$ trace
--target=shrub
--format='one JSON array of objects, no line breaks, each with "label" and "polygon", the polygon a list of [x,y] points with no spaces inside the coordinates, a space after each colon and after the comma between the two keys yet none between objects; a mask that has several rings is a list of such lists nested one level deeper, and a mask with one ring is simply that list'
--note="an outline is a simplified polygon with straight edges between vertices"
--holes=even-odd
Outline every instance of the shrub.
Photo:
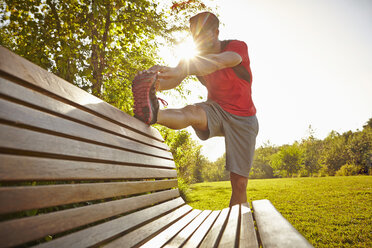
[{"label": "shrub", "polygon": [[186,201],[188,200],[187,196],[187,192],[188,192],[190,188],[188,183],[182,178],[178,178],[178,186],[180,194],[181,197]]},{"label": "shrub", "polygon": [[304,168],[302,168],[299,172],[297,176],[298,177],[309,177],[310,175],[309,171]]},{"label": "shrub", "polygon": [[351,164],[345,164],[336,172],[336,176],[351,176],[360,174],[360,173],[362,170],[363,169],[362,166],[359,166]]},{"label": "shrub", "polygon": [[322,166],[318,173],[318,177],[324,177],[328,176],[327,169],[328,168],[324,165],[322,165]]}]

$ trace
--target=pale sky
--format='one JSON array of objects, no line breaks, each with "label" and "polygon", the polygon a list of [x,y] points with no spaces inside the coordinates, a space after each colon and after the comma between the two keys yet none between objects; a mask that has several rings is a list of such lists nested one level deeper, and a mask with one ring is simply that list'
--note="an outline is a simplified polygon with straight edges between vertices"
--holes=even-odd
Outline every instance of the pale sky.
[{"label": "pale sky", "polygon": [[[372,116],[372,0],[225,0],[214,0],[219,7],[217,11],[220,21],[225,24],[220,27],[220,40],[229,39],[238,39],[247,42],[253,76],[253,99],[257,109],[257,115],[260,125],[260,130],[257,140],[256,148],[268,141],[274,145],[290,144],[307,136],[309,124],[314,129],[316,138],[324,139],[332,130],[342,133],[346,131],[360,129]],[[200,142],[203,146],[202,152],[212,161],[223,155],[225,151],[223,138],[213,138],[205,142]],[[190,84],[191,95],[187,102],[189,104],[201,101],[197,96],[206,97],[206,91],[195,83]],[[175,99],[169,99],[170,107],[178,107],[185,103]]]}]

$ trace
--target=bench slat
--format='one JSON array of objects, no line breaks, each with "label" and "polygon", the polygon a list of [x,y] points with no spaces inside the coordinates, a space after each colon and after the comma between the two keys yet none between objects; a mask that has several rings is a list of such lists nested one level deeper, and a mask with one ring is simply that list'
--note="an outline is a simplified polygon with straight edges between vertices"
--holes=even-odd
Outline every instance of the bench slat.
[{"label": "bench slat", "polygon": [[192,211],[182,218],[157,235],[153,238],[148,241],[144,244],[139,247],[144,248],[148,248],[161,247],[165,244],[170,240],[187,225],[197,216],[202,212],[199,210],[192,210]]},{"label": "bench slat", "polygon": [[217,219],[210,230],[207,234],[205,238],[202,242],[200,246],[201,247],[207,248],[214,247],[216,246],[222,234],[223,228],[223,227],[225,224],[226,223],[230,208],[226,208],[222,210],[221,211]]},{"label": "bench slat", "polygon": [[88,142],[92,142],[120,149],[124,149],[144,153],[151,155],[172,159],[172,155],[167,151],[153,147],[152,147],[124,138],[78,123],[37,110],[7,101],[0,98],[0,118],[17,126],[26,126],[29,128],[43,129],[43,132],[49,132],[79,140],[83,140]]},{"label": "bench slat", "polygon": [[292,248],[313,247],[281,214],[277,211],[270,201],[266,200],[258,200],[252,202],[253,208],[253,212],[257,225],[258,233],[260,237],[263,247],[285,247]]},{"label": "bench slat", "polygon": [[34,86],[38,87],[67,100],[84,107],[116,122],[118,122],[125,126],[128,126],[145,134],[161,141],[163,140],[160,134],[157,130],[126,114],[107,103],[62,79],[34,64],[19,56],[5,48],[0,46],[0,70],[16,78],[19,78]]},{"label": "bench slat", "polygon": [[223,231],[223,234],[219,243],[218,247],[235,247],[236,245],[237,238],[239,238],[238,228],[239,218],[239,210],[240,206],[241,205],[237,204],[231,207],[229,217],[226,226]]},{"label": "bench slat", "polygon": [[0,222],[0,245],[5,244],[13,246],[42,238],[48,235],[51,235],[62,232],[107,218],[126,213],[127,212],[159,202],[171,199],[179,196],[178,190],[175,189],[142,196],[108,202],[77,208],[69,209],[51,213],[18,219],[8,221]]},{"label": "bench slat", "polygon": [[170,160],[139,154],[98,145],[56,136],[11,126],[0,124],[0,128],[3,132],[0,132],[0,149],[5,148],[15,150],[22,150],[21,153],[25,154],[25,151],[35,153],[42,153],[46,156],[53,156],[61,157],[61,155],[83,160],[90,160],[94,159],[98,162],[104,160],[108,162],[116,162],[128,164],[137,164],[169,168],[175,168],[174,162]]},{"label": "bench slat", "polygon": [[198,246],[201,242],[207,233],[210,229],[220,212],[221,211],[213,211],[208,217],[202,224],[195,232],[185,244],[184,244],[183,248],[191,248],[198,247]]},{"label": "bench slat", "polygon": [[43,181],[47,180],[51,181],[60,180],[73,180],[122,179],[148,179],[153,178],[157,179],[166,178],[176,178],[177,174],[176,170],[172,169],[164,169],[140,167],[99,163],[54,159],[12,155],[4,154],[0,154],[0,181]]},{"label": "bench slat", "polygon": [[129,195],[166,189],[177,187],[177,180],[162,180],[160,181],[126,182],[100,183],[73,184],[67,185],[36,186],[34,187],[25,186],[17,187],[4,187],[0,188],[0,214],[15,212],[25,210],[36,209],[68,204],[109,198]]},{"label": "bench slat", "polygon": [[19,104],[27,106],[65,118],[71,120],[91,126],[104,131],[109,132],[124,138],[129,138],[148,145],[154,146],[165,150],[169,150],[166,144],[148,137],[105,119],[71,105],[59,100],[35,91],[29,89],[5,79],[0,78],[0,96],[2,93],[7,100],[15,101]]},{"label": "bench slat", "polygon": [[167,248],[176,247],[181,247],[198,228],[206,218],[210,215],[211,211],[212,210],[205,210],[200,214],[190,223],[179,233],[167,244],[163,247],[169,247]]},{"label": "bench slat", "polygon": [[126,216],[120,217],[116,219],[79,231],[37,246],[37,247],[42,248],[50,247],[51,248],[57,247],[62,248],[68,248],[72,247],[77,248],[82,248],[96,246],[113,239],[134,228],[138,227],[159,216],[173,210],[173,216],[182,216],[191,211],[191,207],[187,205],[183,205],[184,201],[180,198],[144,209]]},{"label": "bench slat", "polygon": [[259,247],[254,224],[252,213],[247,202],[243,204],[241,204],[241,219],[240,234],[239,247],[244,248],[257,248]]},{"label": "bench slat", "polygon": [[[116,247],[129,247],[138,246],[146,242],[157,234],[171,225],[176,221],[183,217],[186,214],[183,212],[174,211],[166,215],[147,224],[107,244],[105,247],[109,248]],[[190,212],[191,211],[192,207],[189,207]]]}]

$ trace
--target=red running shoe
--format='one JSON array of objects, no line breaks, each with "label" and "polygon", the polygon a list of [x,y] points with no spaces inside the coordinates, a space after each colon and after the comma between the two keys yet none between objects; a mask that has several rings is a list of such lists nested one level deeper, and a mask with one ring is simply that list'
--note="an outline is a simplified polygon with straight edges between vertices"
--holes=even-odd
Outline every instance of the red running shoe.
[{"label": "red running shoe", "polygon": [[159,108],[158,97],[157,99],[156,94],[155,83],[157,79],[157,72],[143,72],[142,74],[138,74],[134,79],[132,83],[132,89],[134,100],[134,116],[138,119],[144,122],[149,125],[153,124],[157,122],[157,116]]}]

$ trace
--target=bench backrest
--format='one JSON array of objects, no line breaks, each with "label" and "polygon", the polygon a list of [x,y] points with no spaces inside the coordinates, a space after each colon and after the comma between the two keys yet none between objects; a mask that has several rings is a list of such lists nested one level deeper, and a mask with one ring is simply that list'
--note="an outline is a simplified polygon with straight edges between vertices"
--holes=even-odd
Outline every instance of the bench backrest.
[{"label": "bench backrest", "polygon": [[95,97],[7,50],[0,47],[0,201],[0,247],[15,246],[21,244],[53,247],[83,247],[102,244],[176,208],[180,209],[180,215],[189,210],[189,206],[180,207],[186,203],[179,197],[175,166],[169,148],[165,145],[159,132]]}]

